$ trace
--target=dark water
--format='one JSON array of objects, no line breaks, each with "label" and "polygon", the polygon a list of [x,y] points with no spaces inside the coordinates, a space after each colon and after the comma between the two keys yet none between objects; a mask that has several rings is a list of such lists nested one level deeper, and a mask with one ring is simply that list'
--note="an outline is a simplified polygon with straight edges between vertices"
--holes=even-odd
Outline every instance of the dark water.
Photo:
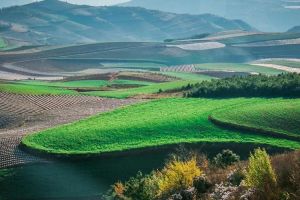
[{"label": "dark water", "polygon": [[[147,173],[154,169],[161,168],[170,153],[175,151],[175,146],[162,149],[153,149],[142,152],[137,152],[124,155],[117,155],[110,157],[106,157],[72,161],[61,161],[57,160],[41,164],[25,165],[21,167],[17,167],[10,170],[10,175],[4,177],[0,175],[0,199],[7,199],[12,200],[16,199],[25,200],[60,199],[58,200],[85,199],[99,199],[100,194],[106,192],[114,182],[127,180],[129,177],[133,176],[139,171]],[[248,157],[250,151],[259,146],[258,145],[248,144],[198,144],[196,145],[189,145],[188,148],[202,152],[208,155],[208,157],[212,157],[223,149],[228,148],[233,150],[240,155],[244,159]],[[275,149],[267,146],[263,146],[271,153],[281,152],[285,149]]]}]

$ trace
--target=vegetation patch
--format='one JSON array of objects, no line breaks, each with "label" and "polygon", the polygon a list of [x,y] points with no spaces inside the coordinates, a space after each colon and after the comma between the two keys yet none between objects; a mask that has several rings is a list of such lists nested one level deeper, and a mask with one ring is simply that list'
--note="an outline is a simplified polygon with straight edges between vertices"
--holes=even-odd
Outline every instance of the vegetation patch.
[{"label": "vegetation patch", "polygon": [[68,155],[95,154],[127,150],[140,148],[157,146],[180,143],[211,142],[236,142],[245,143],[249,142],[263,144],[267,144],[279,147],[285,147],[295,149],[300,148],[300,143],[296,141],[274,138],[262,135],[247,133],[242,133],[238,131],[223,129],[216,126],[208,120],[208,116],[214,111],[218,109],[250,105],[258,105],[262,103],[268,103],[285,102],[288,104],[294,102],[294,100],[272,99],[262,99],[258,98],[248,99],[243,98],[222,100],[202,99],[187,99],[175,98],[173,99],[163,99],[141,104],[130,106],[83,120],[67,125],[61,126],[27,136],[23,139],[22,143],[29,148],[48,153]]},{"label": "vegetation patch", "polygon": [[117,84],[130,85],[150,85],[153,83],[151,82],[143,81],[127,80],[117,79],[112,81],[102,80],[88,80],[68,81],[39,81],[33,80],[35,81],[29,80],[31,81],[25,80],[27,81],[22,81],[16,82],[28,85],[50,86],[53,87],[74,88],[95,88],[100,87]]},{"label": "vegetation patch", "polygon": [[[233,200],[248,199],[263,200],[270,199],[274,200],[289,199],[299,199],[300,195],[299,189],[300,177],[298,171],[300,167],[299,160],[299,151],[282,154],[278,156],[270,157],[265,149],[258,148],[250,156],[248,161],[240,162],[238,160],[226,166],[215,166],[214,160],[210,160],[204,155],[196,152],[182,151],[178,154],[174,154],[172,158],[166,161],[165,165],[162,169],[154,170],[149,174],[143,175],[140,171],[135,177],[131,177],[128,181],[115,183],[107,194],[103,198],[107,200],[115,199],[120,200],[134,199],[153,200],[159,200],[163,199],[176,200],[180,199],[187,200]],[[229,150],[223,150],[223,152],[230,152],[230,155],[237,155]]]},{"label": "vegetation patch", "polygon": [[187,89],[192,89],[186,93],[186,96],[191,97],[300,97],[300,74],[281,74],[276,76],[254,75],[243,77],[237,77],[227,78],[219,80],[205,81],[196,84],[192,86],[188,85]]}]

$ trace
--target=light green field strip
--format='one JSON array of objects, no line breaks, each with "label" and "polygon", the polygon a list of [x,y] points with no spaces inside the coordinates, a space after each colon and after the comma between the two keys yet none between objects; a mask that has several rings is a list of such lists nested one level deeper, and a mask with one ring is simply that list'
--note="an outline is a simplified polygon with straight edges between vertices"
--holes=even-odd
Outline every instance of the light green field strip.
[{"label": "light green field strip", "polygon": [[249,64],[245,64],[229,63],[208,63],[204,64],[200,64],[196,65],[196,68],[202,70],[222,70],[227,71],[246,72],[253,72],[272,75],[277,74],[284,72],[284,71],[279,70],[265,67],[258,66],[254,66]]},{"label": "light green field strip", "polygon": [[40,85],[27,85],[23,84],[5,83],[0,83],[0,92],[5,92],[17,94],[21,94],[38,95],[75,95],[80,93],[75,92],[75,91],[52,87]]},{"label": "light green field strip", "polygon": [[52,87],[60,87],[79,88],[86,88],[93,87],[91,88],[101,87],[114,84],[133,85],[150,85],[154,83],[145,81],[125,80],[121,80],[117,79],[112,81],[111,82],[106,80],[89,80],[69,81],[51,81],[53,82],[47,81],[31,81],[33,80],[27,81],[18,81],[17,83],[29,85],[49,86]]}]

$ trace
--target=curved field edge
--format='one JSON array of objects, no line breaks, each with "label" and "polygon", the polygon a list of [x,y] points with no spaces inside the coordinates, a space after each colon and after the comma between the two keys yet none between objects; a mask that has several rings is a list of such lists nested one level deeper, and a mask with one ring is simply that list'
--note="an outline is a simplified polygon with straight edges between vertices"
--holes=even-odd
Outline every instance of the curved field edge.
[{"label": "curved field edge", "polygon": [[213,115],[210,115],[208,118],[211,122],[218,126],[219,126],[230,129],[234,129],[244,131],[253,132],[259,134],[265,134],[265,135],[281,139],[285,139],[290,140],[300,141],[300,138],[295,136],[284,135],[284,134],[269,130],[264,130],[266,129],[252,127],[240,124],[237,124],[220,120],[216,118],[215,119]]},{"label": "curved field edge", "polygon": [[[19,144],[19,148],[28,153],[38,156],[52,158],[72,159],[93,158],[117,157],[133,155],[150,152],[160,152],[166,150],[170,150],[171,153],[180,146],[183,146],[187,148],[195,148],[199,150],[198,146],[199,147],[203,148],[206,146],[213,146],[218,147],[219,150],[214,153],[217,153],[224,149],[236,149],[247,146],[246,147],[251,150],[247,151],[247,155],[248,157],[251,151],[257,148],[263,148],[269,151],[274,152],[283,152],[292,151],[296,149],[294,148],[284,147],[261,143],[246,142],[224,141],[225,142],[219,141],[200,141],[196,142],[188,142],[174,143],[159,145],[140,147],[134,148],[115,151],[111,151],[96,153],[98,152],[76,153],[71,154],[69,153],[53,153],[45,150],[32,148],[23,143]],[[207,151],[209,149],[200,149],[205,153],[212,153]]]},{"label": "curved field edge", "polygon": [[[254,133],[242,133],[238,131],[222,129],[209,121],[208,117],[212,112],[225,106],[231,107],[237,105],[251,104],[266,101],[265,99],[256,98],[248,99],[244,98],[220,100],[206,99],[193,99],[172,98],[157,100],[124,107],[116,110],[98,115],[66,125],[61,126],[23,137],[22,145],[29,149],[44,153],[66,156],[87,155],[93,155],[125,151],[135,149],[154,147],[162,147],[166,145],[185,143],[214,142],[229,142],[244,143],[267,144],[276,147],[280,147],[292,149],[300,149],[300,142],[284,139],[280,139]],[[268,101],[277,101],[280,99],[273,99]]]},{"label": "curved field edge", "polygon": [[300,99],[293,99],[291,100],[284,100],[271,103],[273,104],[264,103],[257,105],[246,105],[241,108],[237,107],[234,107],[230,109],[224,109],[218,110],[209,115],[209,120],[217,125],[222,126],[226,128],[231,128],[240,130],[256,132],[261,134],[265,134],[273,137],[286,139],[300,141]]}]

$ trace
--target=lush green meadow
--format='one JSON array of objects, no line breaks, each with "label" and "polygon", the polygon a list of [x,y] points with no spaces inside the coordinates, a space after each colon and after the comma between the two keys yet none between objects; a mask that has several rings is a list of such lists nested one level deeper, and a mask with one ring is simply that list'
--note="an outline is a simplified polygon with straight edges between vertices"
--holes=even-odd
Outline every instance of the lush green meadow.
[{"label": "lush green meadow", "polygon": [[[208,116],[213,112],[219,109],[241,108],[247,105],[259,106],[269,104],[280,103],[299,107],[300,100],[275,98],[275,99],[250,98],[222,99],[224,100],[206,99],[193,99],[172,98],[168,99],[162,99],[138,104],[119,109],[70,124],[57,127],[27,136],[23,139],[22,143],[28,147],[50,153],[63,154],[95,154],[109,152],[128,150],[132,149],[180,143],[211,142],[226,142],[267,144],[275,146],[296,149],[300,149],[300,142],[289,140],[270,137],[263,135],[254,134],[225,129],[216,126],[208,120]],[[298,122],[290,115],[286,120],[294,120],[294,125]],[[257,116],[263,120],[264,116]],[[290,128],[287,125],[286,129]],[[275,117],[274,120],[279,119]]]},{"label": "lush green meadow", "polygon": [[202,70],[224,70],[228,71],[245,72],[254,72],[259,73],[272,75],[282,73],[283,71],[275,69],[257,66],[249,65],[251,64],[233,63],[207,63],[203,64],[200,64],[196,65],[196,68]]},{"label": "lush green meadow", "polygon": [[259,104],[247,105],[240,107],[238,106],[233,108],[227,109],[226,108],[219,111],[214,112],[212,115],[213,118],[223,122],[247,127],[252,128],[265,130],[280,134],[284,134],[300,138],[300,99],[291,100],[285,100],[273,102],[271,103],[267,101]]}]

